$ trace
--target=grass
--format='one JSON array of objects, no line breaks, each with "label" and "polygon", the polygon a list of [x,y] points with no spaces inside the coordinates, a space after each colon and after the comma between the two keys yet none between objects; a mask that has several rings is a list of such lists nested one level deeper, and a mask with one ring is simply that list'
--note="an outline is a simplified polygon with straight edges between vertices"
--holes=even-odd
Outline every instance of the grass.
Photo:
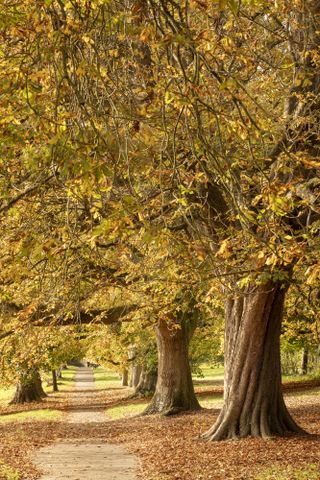
[{"label": "grass", "polygon": [[21,477],[19,472],[15,469],[7,465],[0,460],[0,478],[4,480],[20,480]]},{"label": "grass", "polygon": [[[59,392],[65,392],[73,389],[74,388],[75,376],[77,371],[77,367],[69,366],[68,367],[68,368],[62,370],[62,377],[57,379],[58,383]],[[51,392],[52,394],[52,377],[47,375],[47,381],[43,381],[43,387],[46,393],[50,394]],[[47,383],[48,379],[50,381],[50,385],[47,385]]]},{"label": "grass", "polygon": [[15,388],[13,387],[6,388],[2,387],[4,388],[0,388],[0,406],[4,406],[8,404],[13,397],[14,396]]},{"label": "grass", "polygon": [[[142,401],[138,403],[125,404],[113,407],[106,410],[106,414],[111,418],[115,420],[122,418],[131,417],[142,413],[147,406],[149,402],[147,401]],[[212,395],[200,396],[198,398],[200,405],[204,408],[220,408],[222,405],[222,395],[216,395]]]},{"label": "grass", "polygon": [[[201,369],[204,376],[195,375],[193,376],[196,381],[200,379],[207,380],[213,379],[217,380],[223,379],[224,373],[224,366],[211,366],[208,364],[202,364]],[[319,378],[319,374],[310,374],[306,375],[282,375],[282,383],[300,382],[311,381]]]},{"label": "grass", "polygon": [[[77,370],[77,368],[72,366],[68,366],[68,368],[62,370],[62,377],[58,379],[58,383],[59,391],[66,391],[70,390],[74,388],[75,377]],[[52,392],[52,386],[50,386],[45,389],[47,393],[48,393]]]},{"label": "grass", "polygon": [[311,375],[283,375],[282,378],[282,383],[301,382],[311,381],[314,380],[319,379],[319,375],[309,374]]},{"label": "grass", "polygon": [[114,420],[116,420],[122,418],[131,417],[139,414],[143,412],[143,410],[147,407],[148,403],[149,402],[143,401],[145,402],[129,404],[113,407],[106,410],[106,414]]},{"label": "grass", "polygon": [[[63,392],[64,391],[72,390],[74,386],[74,380],[77,369],[74,367],[67,367],[69,368],[62,371],[62,378],[58,379],[59,391]],[[7,387],[2,387],[2,389],[0,385],[0,407],[3,407],[9,404],[10,400],[13,398],[15,390],[15,386]],[[52,393],[52,386],[47,384],[45,378],[43,382],[43,387],[46,393]]]},{"label": "grass", "polygon": [[95,384],[96,388],[100,390],[105,389],[112,388],[121,387],[121,381],[118,374],[116,372],[104,369],[103,367],[99,367],[93,370],[94,374]]},{"label": "grass", "polygon": [[205,365],[201,365],[201,369],[203,376],[195,375],[194,376],[195,379],[203,379],[207,380],[214,379],[223,379],[224,373],[224,367],[222,366],[211,366],[207,364],[203,364]]},{"label": "grass", "polygon": [[320,476],[320,471],[316,465],[312,464],[307,465],[298,468],[291,465],[284,466],[274,465],[265,469],[258,474],[255,478],[255,480],[319,480]]},{"label": "grass", "polygon": [[223,395],[214,394],[212,395],[198,396],[198,400],[202,408],[221,408],[223,403]]},{"label": "grass", "polygon": [[64,414],[60,411],[56,410],[44,409],[27,411],[0,416],[0,423],[16,422],[37,421],[48,421],[59,420]]},{"label": "grass", "polygon": [[296,389],[298,390],[288,391],[284,392],[284,393],[286,397],[305,396],[319,396],[320,392],[320,387],[316,387],[314,388],[308,388],[304,390]]},{"label": "grass", "polygon": [[[112,407],[106,410],[107,415],[114,420],[134,416],[140,414],[145,409],[148,404],[148,401],[137,402]],[[117,386],[119,387],[119,377],[115,372],[107,371],[100,367],[94,371],[94,373],[96,384],[98,389],[106,389]],[[219,380],[219,381],[223,380],[224,368],[222,367],[212,367],[208,365],[201,366],[204,376],[205,377],[200,377],[194,376],[195,383],[201,386],[201,382],[213,381],[212,385],[215,385],[215,381]],[[212,409],[221,408],[223,403],[223,394],[212,393],[207,395],[199,395],[198,398],[200,404],[203,408]],[[303,376],[295,377],[287,376],[284,380],[286,383],[291,382],[303,382],[311,379],[314,377],[308,376]],[[306,395],[319,395],[319,388],[313,388],[315,389],[310,389],[305,392]],[[287,392],[286,395],[301,395],[301,392]]]}]

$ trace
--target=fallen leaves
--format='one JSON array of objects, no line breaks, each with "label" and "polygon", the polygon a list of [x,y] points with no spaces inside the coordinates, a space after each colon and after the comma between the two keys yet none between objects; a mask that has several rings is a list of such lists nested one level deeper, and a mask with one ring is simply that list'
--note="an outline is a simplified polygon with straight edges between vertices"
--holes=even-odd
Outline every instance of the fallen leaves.
[{"label": "fallen leaves", "polygon": [[[217,442],[202,442],[198,436],[210,427],[218,416],[218,408],[172,417],[162,417],[158,416],[127,418],[121,420],[109,421],[106,415],[106,422],[73,424],[63,422],[37,422],[0,424],[0,433],[1,437],[0,456],[6,464],[23,472],[22,479],[27,480],[39,479],[39,474],[31,463],[32,451],[40,446],[57,441],[58,439],[84,441],[91,439],[113,443],[123,443],[131,451],[140,457],[142,465],[141,479],[146,480],[253,480],[273,465],[283,467],[288,473],[286,480],[294,480],[294,476],[290,477],[291,467],[299,468],[304,465],[315,465],[320,468],[319,448],[320,432],[320,413],[319,390],[315,381],[307,384],[308,389],[300,392],[290,389],[286,401],[292,414],[306,430],[312,434],[308,436],[290,436],[286,438],[274,438],[268,441],[251,438],[239,441]],[[39,404],[32,404],[32,409],[48,407],[62,410],[83,408],[102,411],[113,405],[123,405],[134,402],[124,397],[129,391],[120,388],[106,391],[68,392],[57,394]]]}]

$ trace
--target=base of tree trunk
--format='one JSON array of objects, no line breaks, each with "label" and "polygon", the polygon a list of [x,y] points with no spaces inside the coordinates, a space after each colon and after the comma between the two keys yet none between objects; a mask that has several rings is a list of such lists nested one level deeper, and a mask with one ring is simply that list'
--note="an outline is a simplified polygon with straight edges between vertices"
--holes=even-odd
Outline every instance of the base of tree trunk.
[{"label": "base of tree trunk", "polygon": [[152,402],[148,405],[146,409],[142,412],[142,416],[148,415],[152,415],[161,414],[162,416],[166,416],[177,415],[183,413],[183,412],[198,411],[202,409],[201,405],[197,401],[193,404],[178,406],[179,401],[175,401],[172,405],[167,405],[164,409],[161,403],[157,399],[153,398]]},{"label": "base of tree trunk", "polygon": [[242,412],[240,420],[235,418],[231,408],[229,412],[222,410],[217,421],[212,428],[203,434],[201,438],[210,441],[217,441],[244,438],[249,436],[254,437],[258,437],[266,439],[276,436],[285,436],[291,433],[306,434],[304,430],[298,426],[289,413],[282,399],[280,397],[274,407],[273,412],[270,412],[270,406],[262,401],[260,405],[256,405],[256,409],[246,414]]},{"label": "base of tree trunk", "polygon": [[43,397],[40,395],[35,384],[26,385],[18,384],[16,388],[16,390],[15,394],[13,398],[10,402],[10,404],[19,404],[35,402],[41,402]]},{"label": "base of tree trunk", "polygon": [[250,289],[245,295],[235,297],[228,302],[226,310],[225,360],[224,404],[216,423],[201,438],[208,440],[224,440],[247,437],[249,436],[267,438],[277,435],[283,436],[289,433],[305,433],[295,422],[286,408],[283,397],[281,385],[280,342],[281,324],[286,290],[282,284],[270,282]]},{"label": "base of tree trunk", "polygon": [[9,404],[19,404],[35,402],[41,402],[43,398],[47,397],[47,395],[43,389],[39,372],[35,371],[30,375],[29,373],[23,377],[21,381],[17,385],[16,390],[13,398]]}]

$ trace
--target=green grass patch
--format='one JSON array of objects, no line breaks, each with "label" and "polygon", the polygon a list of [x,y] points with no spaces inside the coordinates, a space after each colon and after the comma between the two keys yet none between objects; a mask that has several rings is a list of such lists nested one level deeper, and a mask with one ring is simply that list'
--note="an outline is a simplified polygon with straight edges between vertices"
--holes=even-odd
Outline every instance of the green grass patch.
[{"label": "green grass patch", "polygon": [[223,403],[223,396],[218,394],[214,394],[212,395],[208,395],[202,396],[200,395],[197,397],[201,407],[210,409],[211,408],[221,408]]},{"label": "green grass patch", "polygon": [[315,375],[312,374],[308,375],[283,375],[282,378],[282,383],[286,384],[287,383],[296,383],[309,381],[316,380],[320,378],[319,375]]},{"label": "green grass patch", "polygon": [[202,374],[203,375],[194,375],[194,378],[197,379],[202,378],[210,380],[211,379],[223,379],[224,373],[224,367],[222,366],[211,366],[207,364],[204,364],[200,366],[200,367]]},{"label": "green grass patch", "polygon": [[[73,389],[75,380],[75,376],[77,369],[76,367],[67,367],[69,368],[62,371],[62,378],[58,378],[58,383],[59,391],[67,391]],[[0,407],[8,405],[12,399],[14,395],[15,391],[15,386],[9,387],[2,387],[2,389],[0,385]],[[52,385],[47,385],[47,379],[51,380],[51,376],[50,378],[49,375],[42,375],[43,382],[42,383],[44,389],[46,393],[52,393]]]},{"label": "green grass patch", "polygon": [[35,421],[47,421],[60,420],[63,415],[63,413],[57,410],[43,409],[37,410],[27,411],[5,415],[0,416],[0,423],[18,422]]},{"label": "green grass patch", "polygon": [[[78,370],[77,367],[69,366],[68,367],[68,368],[62,370],[62,380],[67,381],[73,381],[75,377],[77,370]],[[61,380],[60,378],[59,380]]]},{"label": "green grass patch", "polygon": [[21,477],[19,471],[7,465],[3,462],[0,459],[0,478],[4,480],[20,480]]},{"label": "green grass patch", "polygon": [[[58,387],[59,391],[68,391],[74,389],[75,377],[77,371],[77,367],[69,366],[68,367],[68,368],[62,370],[62,377],[57,379],[58,383]],[[48,386],[46,386],[45,389],[46,393],[52,393],[52,385]]]},{"label": "green grass patch", "polygon": [[99,367],[93,370],[93,372],[95,381],[95,385],[97,389],[104,389],[121,387],[121,381],[118,374],[116,372],[109,370],[107,370],[102,367]]},{"label": "green grass patch", "polygon": [[318,397],[320,393],[320,387],[316,387],[314,388],[303,389],[298,389],[290,391],[285,391],[284,394],[287,397],[293,397],[300,396],[298,397],[305,396],[316,396]]},{"label": "green grass patch", "polygon": [[0,406],[3,406],[8,404],[13,397],[14,396],[15,388],[13,387],[9,387],[11,388],[0,388]]},{"label": "green grass patch", "polygon": [[122,418],[131,417],[135,415],[137,415],[143,412],[143,411],[147,406],[149,402],[140,402],[142,403],[137,403],[122,405],[110,408],[106,410],[106,414],[114,420],[116,420]]},{"label": "green grass patch", "polygon": [[290,465],[287,466],[273,465],[262,471],[255,477],[255,480],[319,480],[320,476],[320,471],[315,464],[308,464],[304,466],[297,467]]},{"label": "green grass patch", "polygon": [[61,373],[62,373],[62,377],[58,379],[58,384],[60,390],[68,389],[64,387],[72,387],[75,382],[75,378],[77,370],[77,368],[71,366],[66,369],[63,369]]}]

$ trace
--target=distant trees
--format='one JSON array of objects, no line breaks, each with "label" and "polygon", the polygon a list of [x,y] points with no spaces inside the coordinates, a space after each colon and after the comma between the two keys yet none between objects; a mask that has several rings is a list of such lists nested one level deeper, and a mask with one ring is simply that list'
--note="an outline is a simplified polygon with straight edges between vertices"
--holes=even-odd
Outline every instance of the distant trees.
[{"label": "distant trees", "polygon": [[46,394],[42,387],[41,374],[50,374],[53,370],[57,369],[63,364],[75,357],[82,357],[84,352],[83,346],[76,337],[72,330],[64,328],[63,332],[59,329],[48,327],[45,330],[38,327],[28,327],[21,332],[14,333],[1,344],[1,352],[2,356],[1,365],[1,374],[2,384],[12,385],[16,384],[16,391],[11,403],[15,404],[26,403],[34,401],[40,401]]}]

